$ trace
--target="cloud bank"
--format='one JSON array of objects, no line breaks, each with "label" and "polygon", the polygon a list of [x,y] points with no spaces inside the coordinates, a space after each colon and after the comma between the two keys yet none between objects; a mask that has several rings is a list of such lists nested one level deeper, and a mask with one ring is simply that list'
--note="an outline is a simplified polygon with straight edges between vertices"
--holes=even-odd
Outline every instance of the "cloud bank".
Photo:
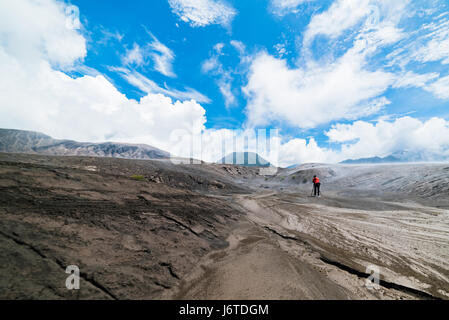
[{"label": "cloud bank", "polygon": [[[138,101],[129,99],[102,75],[86,75],[79,77],[71,77],[62,71],[66,69],[84,69],[79,67],[87,53],[85,39],[78,30],[67,28],[66,21],[66,4],[50,0],[1,1],[0,6],[0,77],[0,127],[40,131],[58,138],[68,138],[84,141],[102,141],[109,140],[148,143],[159,147],[169,149],[167,138],[174,129],[183,128],[202,130],[206,121],[204,108],[194,100],[175,101],[162,93],[149,93]],[[140,62],[139,55],[131,54],[129,62]]]}]

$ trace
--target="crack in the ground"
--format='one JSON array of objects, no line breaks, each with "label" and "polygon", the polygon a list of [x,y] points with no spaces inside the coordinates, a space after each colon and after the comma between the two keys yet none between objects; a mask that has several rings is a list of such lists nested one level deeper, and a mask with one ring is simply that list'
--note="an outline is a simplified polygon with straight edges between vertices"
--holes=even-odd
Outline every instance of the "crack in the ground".
[{"label": "crack in the ground", "polygon": [[[53,262],[65,271],[66,267],[60,260],[56,259],[52,259],[45,255],[42,251],[35,247],[13,236],[7,234],[0,230],[0,234],[4,236],[4,237],[13,241],[19,245],[23,246],[34,252],[42,258]],[[101,284],[95,280],[92,276],[82,272],[80,272],[80,277],[84,280],[92,285],[114,300],[118,300],[118,298],[106,288]]]},{"label": "crack in the ground", "polygon": [[[426,292],[420,290],[405,286],[392,282],[387,281],[379,278],[379,285],[388,289],[394,289],[404,293],[409,294],[422,299],[435,300],[441,300],[441,298],[432,295]],[[329,264],[349,273],[357,276],[360,278],[367,278],[371,276],[371,274],[359,271],[353,268],[336,261],[330,259],[326,257],[321,254],[320,260],[327,264]],[[295,237],[283,235],[274,229],[268,226],[264,226],[265,229],[275,234],[284,239],[288,240],[292,240],[299,241],[305,244],[309,244],[308,243]]]},{"label": "crack in the ground", "polygon": [[289,240],[301,241],[299,240],[301,239],[295,238],[297,237],[287,236],[280,233],[276,230],[268,226],[264,226],[265,229],[279,236],[284,239]]},{"label": "crack in the ground", "polygon": [[[158,212],[160,215],[168,220],[172,221],[191,232],[193,234],[198,237],[200,237],[200,235],[191,228],[185,224],[174,218],[165,214],[159,210],[159,212]],[[150,204],[150,202],[142,196],[138,196],[138,198],[144,201],[145,203]]]},{"label": "crack in the ground", "polygon": [[199,237],[201,236],[191,228],[185,224],[174,218],[169,216],[162,213],[160,213],[160,215],[168,220],[172,221],[186,229],[196,236]]},{"label": "crack in the ground", "polygon": [[171,286],[166,285],[161,283],[157,281],[153,281],[154,284],[165,289],[171,289]]},{"label": "crack in the ground", "polygon": [[168,270],[171,276],[179,280],[181,278],[174,272],[173,267],[170,263],[163,262],[159,264],[162,265],[160,266],[167,267]]},{"label": "crack in the ground", "polygon": [[[404,293],[409,294],[422,299],[435,300],[441,300],[441,298],[432,295],[426,292],[413,288],[405,286],[392,282],[387,281],[382,279],[378,279],[379,281],[379,285],[386,288],[390,289],[394,289],[400,291]],[[348,266],[336,261],[330,259],[322,255],[321,254],[320,260],[327,264],[329,264],[349,273],[357,276],[360,278],[367,278],[371,276],[371,274],[365,273]]]}]

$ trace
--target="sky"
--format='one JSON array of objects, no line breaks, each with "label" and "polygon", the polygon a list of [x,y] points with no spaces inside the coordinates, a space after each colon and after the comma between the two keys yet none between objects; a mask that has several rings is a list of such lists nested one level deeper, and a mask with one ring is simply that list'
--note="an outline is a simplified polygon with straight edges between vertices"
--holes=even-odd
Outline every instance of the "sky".
[{"label": "sky", "polygon": [[424,153],[432,157],[449,156],[449,4],[444,0],[204,0],[109,1],[105,0],[0,0],[0,127],[43,132],[55,138],[95,142],[110,141],[148,144],[182,156],[192,155],[192,135],[201,136],[201,148],[195,147],[195,157],[207,161],[216,161],[223,156],[223,146],[245,137],[247,142],[235,144],[234,151],[252,150],[260,130],[278,130],[267,137],[276,153],[264,155],[274,164],[284,166],[309,162],[338,162],[343,160],[377,156],[383,157],[401,151]]}]

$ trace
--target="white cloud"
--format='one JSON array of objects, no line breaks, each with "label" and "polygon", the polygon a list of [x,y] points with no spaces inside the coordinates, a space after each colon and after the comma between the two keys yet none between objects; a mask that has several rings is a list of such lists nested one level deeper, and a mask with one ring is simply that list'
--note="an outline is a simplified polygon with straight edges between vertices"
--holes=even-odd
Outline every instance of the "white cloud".
[{"label": "white cloud", "polygon": [[194,100],[201,103],[210,103],[211,101],[208,97],[195,90],[191,88],[187,88],[183,91],[171,88],[167,86],[163,88],[158,85],[153,81],[149,79],[140,73],[134,70],[130,70],[126,68],[114,67],[110,67],[109,70],[115,72],[117,72],[126,80],[132,85],[138,88],[145,93],[154,94],[160,93],[171,97],[176,99],[185,100]]},{"label": "white cloud", "polygon": [[51,0],[25,1],[4,0],[0,2],[0,43],[8,55],[14,56],[19,58],[26,63],[27,60],[44,59],[53,65],[62,68],[70,66],[77,60],[82,60],[86,55],[86,40],[75,30],[67,28],[67,18],[65,14],[65,10],[66,6],[62,3]]},{"label": "white cloud", "polygon": [[[303,55],[298,62],[299,67],[291,67],[287,65],[286,60],[278,59],[264,53],[255,56],[250,67],[247,84],[243,89],[249,99],[247,107],[248,125],[263,125],[278,121],[302,128],[311,128],[341,119],[356,119],[377,113],[386,105],[391,102],[381,96],[396,79],[396,75],[370,64],[370,59],[382,47],[396,43],[403,38],[403,32],[397,26],[405,12],[408,1],[390,2],[375,0],[337,0],[327,10],[312,17],[303,37]],[[318,35],[324,36],[328,42],[331,53],[317,60],[313,57],[312,44]],[[341,48],[352,42],[352,46],[341,53]],[[340,53],[333,52],[336,47]],[[276,48],[282,51],[282,45]],[[342,42],[334,44],[337,40]]]},{"label": "white cloud", "polygon": [[338,156],[338,160],[343,160],[345,158],[357,158],[379,156],[386,156],[398,151],[409,150],[427,152],[432,154],[449,155],[449,121],[439,118],[432,118],[424,122],[412,117],[402,117],[390,122],[388,121],[380,121],[375,124],[363,121],[357,121],[351,124],[338,124],[332,127],[326,134],[332,142],[342,143],[342,148]]},{"label": "white cloud", "polygon": [[204,61],[201,65],[201,69],[203,73],[208,73],[216,69],[220,68],[221,65],[219,61],[217,56],[213,56],[208,59]]},{"label": "white cloud", "polygon": [[365,42],[365,47],[373,52],[381,46],[389,45],[398,41],[404,37],[402,30],[397,27],[401,19],[407,11],[407,6],[410,0],[400,1],[366,0],[337,0],[325,11],[319,14],[314,15],[308,25],[303,38],[303,45],[305,52],[310,54],[308,51],[311,44],[316,37],[320,35],[327,37],[330,40],[336,40],[345,34],[347,41],[348,37],[355,37],[356,41],[361,41]]},{"label": "white cloud", "polygon": [[229,26],[237,12],[232,6],[221,0],[168,0],[173,12],[180,17],[181,20],[189,24],[193,27],[203,27],[212,24],[219,24],[225,26]]},{"label": "white cloud", "polygon": [[307,2],[311,2],[315,0],[271,0],[270,3],[270,8],[273,14],[275,14],[281,16],[285,15],[289,13],[297,13],[298,11],[298,6]]},{"label": "white cloud", "polygon": [[324,12],[313,16],[306,30],[303,42],[305,47],[308,47],[316,36],[321,35],[325,36],[331,39],[335,39],[341,36],[346,31],[351,28],[358,26],[359,30],[358,35],[359,39],[365,39],[370,45],[375,47],[396,42],[403,37],[402,31],[396,27],[405,12],[409,0],[403,1],[362,0],[337,0]]},{"label": "white cloud", "polygon": [[144,56],[142,50],[138,44],[134,43],[133,47],[132,49],[128,49],[127,48],[126,53],[122,58],[122,63],[125,65],[135,65],[140,66],[144,64],[145,63]]},{"label": "white cloud", "polygon": [[227,109],[231,106],[235,105],[237,101],[235,96],[232,90],[232,83],[233,79],[230,73],[225,71],[217,82],[220,92],[223,96],[225,101],[225,105]]},{"label": "white cloud", "polygon": [[336,152],[329,149],[319,147],[314,138],[311,138],[307,141],[306,139],[294,138],[280,145],[279,165],[285,167],[295,164],[310,163],[331,163],[336,161],[337,157]]},{"label": "white cloud", "polygon": [[425,87],[429,81],[433,80],[439,77],[439,74],[437,73],[416,74],[416,73],[410,71],[403,74],[398,75],[397,79],[393,85],[392,87],[395,88],[421,87]]},{"label": "white cloud", "polygon": [[[449,19],[446,12],[432,18],[431,22],[422,25],[419,30],[409,34],[405,41],[401,42],[401,45],[387,56],[389,62],[387,66],[398,66],[405,71],[411,62],[418,62],[424,64],[430,62],[439,62],[444,65],[449,64]],[[449,99],[449,80],[447,75],[440,78],[440,74],[435,72],[422,74],[417,74],[411,71],[404,72],[398,74],[396,83],[392,86],[395,88],[406,87],[419,87],[434,94],[437,98],[444,99]],[[429,15],[434,15],[436,12],[430,12]]]},{"label": "white cloud", "polygon": [[74,79],[61,72],[53,70],[45,61],[41,61],[32,74],[20,62],[0,51],[0,73],[9,75],[0,77],[0,126],[40,131],[59,138],[69,138],[84,141],[97,141],[112,140],[134,142],[140,141],[160,147],[169,149],[167,138],[172,130],[184,127],[188,128],[192,125],[202,128],[205,121],[205,110],[193,100],[181,102],[172,100],[161,94],[148,94],[138,101],[128,99],[115,88],[110,82],[100,75],[95,77],[85,76]]},{"label": "white cloud", "polygon": [[101,26],[100,25],[100,29],[99,29],[102,36],[100,39],[95,42],[98,44],[106,45],[111,41],[115,41],[120,42],[123,40],[124,36],[124,34],[122,34],[117,31],[113,32]]},{"label": "white cloud", "polygon": [[364,17],[366,17],[371,11],[369,5],[370,0],[355,0],[357,1],[349,0],[336,0],[327,11],[313,16],[307,28],[304,38],[304,42],[307,46],[312,39],[318,35],[324,35],[333,38],[340,36],[342,32],[351,27],[352,27]]},{"label": "white cloud", "polygon": [[[221,43],[217,43],[214,47],[214,51],[210,58],[204,61],[201,66],[202,73],[208,73],[212,75],[217,77],[216,82],[220,92],[223,96],[226,108],[233,106],[237,103],[236,97],[232,89],[232,81],[233,83],[232,70],[230,69],[225,69],[223,65],[219,60],[219,57],[223,55],[222,51],[225,45],[226,44]],[[243,43],[235,40],[231,41],[231,45],[238,50],[240,54],[243,54],[245,48]]]},{"label": "white cloud", "polygon": [[296,164],[316,162],[323,163],[334,163],[349,159],[357,159],[377,156],[384,157],[400,151],[409,151],[422,154],[430,160],[436,160],[432,157],[444,156],[449,157],[449,122],[441,118],[432,118],[426,121],[406,116],[390,121],[381,120],[375,123],[363,121],[357,121],[350,124],[337,124],[325,133],[334,147],[336,143],[341,146],[340,150],[331,149],[318,146],[314,138],[304,139],[296,138],[287,140],[279,145],[279,165],[284,166]]},{"label": "white cloud", "polygon": [[415,61],[423,63],[438,61],[442,64],[449,64],[449,17],[445,14],[434,17],[432,22],[422,25],[419,29],[414,32],[409,33],[407,38],[400,46],[390,53],[387,57],[390,61],[389,66],[397,65],[404,69],[410,62]]},{"label": "white cloud", "polygon": [[375,114],[379,113],[382,110],[388,105],[392,102],[385,97],[379,97],[381,98],[376,98],[369,100],[365,103],[361,103],[358,110],[352,113],[352,117],[350,116],[349,115],[348,119],[356,119],[361,118]]},{"label": "white cloud", "polygon": [[222,51],[225,45],[224,43],[218,43],[214,45],[214,49],[217,53],[219,55],[223,54],[222,53]]},{"label": "white cloud", "polygon": [[288,53],[285,47],[286,45],[282,43],[279,43],[272,47],[277,51],[277,55],[279,58],[283,58],[284,55],[288,54]]},{"label": "white cloud", "polygon": [[231,40],[230,43],[239,53],[241,55],[243,55],[245,53],[246,49],[246,47],[244,43],[240,41],[236,40]]},{"label": "white cloud", "polygon": [[222,51],[225,45],[224,43],[216,43],[213,48],[213,52],[209,59],[206,60],[202,63],[201,68],[202,72],[204,73],[215,72],[213,71],[222,72],[223,70],[223,66],[219,60],[219,56],[223,55]]},{"label": "white cloud", "polygon": [[126,53],[122,57],[122,61],[123,65],[127,66],[131,66],[140,67],[148,64],[148,58],[151,58],[154,64],[154,69],[164,75],[170,77],[176,77],[176,75],[173,71],[173,62],[175,58],[173,51],[166,46],[157,39],[151,32],[147,31],[153,41],[142,47],[135,42],[132,49],[126,49]]},{"label": "white cloud", "polygon": [[437,61],[441,61],[442,64],[449,64],[449,18],[444,18],[439,21],[431,23],[432,24],[427,25],[425,29],[431,31],[424,36],[423,40],[428,40],[424,45],[416,49],[416,51],[411,55],[413,59],[422,62]]},{"label": "white cloud", "polygon": [[[251,130],[236,132],[226,129],[215,130],[211,129],[203,131],[202,144],[197,143],[203,147],[196,150],[195,157],[205,161],[214,162],[222,157],[222,146],[231,147],[231,151],[257,151],[273,164],[285,167],[293,164],[312,163],[336,163],[348,159],[354,159],[378,156],[383,157],[402,151],[408,151],[423,155],[430,160],[438,160],[433,157],[449,157],[449,122],[441,118],[432,118],[426,121],[406,116],[390,121],[381,120],[376,122],[357,121],[350,124],[337,124],[325,133],[328,137],[333,148],[319,147],[314,138],[302,139],[303,138],[284,139],[280,136],[269,138],[269,144],[278,151],[271,154],[264,150],[257,150],[257,146],[255,132]],[[179,145],[178,153],[186,156],[190,155],[189,138],[184,137]],[[244,137],[247,137],[248,148],[244,149],[243,145]],[[232,149],[234,141],[233,136],[237,142],[236,148]],[[340,150],[334,148],[337,144],[341,146]]]},{"label": "white cloud", "polygon": [[282,121],[291,125],[303,128],[312,128],[339,119],[352,119],[356,116],[362,116],[378,111],[380,106],[385,105],[385,100],[368,101],[381,95],[393,81],[393,75],[382,71],[368,71],[363,69],[364,61],[362,56],[350,51],[334,63],[322,66],[316,65],[310,68],[291,68],[287,65],[285,60],[277,59],[265,53],[261,53],[253,60],[248,77],[248,83],[243,89],[249,99],[247,107],[248,123],[252,125],[266,125],[273,121]]},{"label": "white cloud", "polygon": [[3,52],[0,56],[0,73],[8,72],[9,78],[0,77],[1,94],[0,99],[0,126],[40,131],[59,138],[69,138],[84,141],[100,141],[111,140],[133,142],[144,142],[169,150],[170,146],[167,138],[174,129],[194,127],[202,129],[205,122],[205,110],[193,100],[181,102],[172,100],[161,94],[148,94],[138,101],[128,99],[115,88],[110,82],[100,75],[95,77],[85,76],[74,79],[61,72],[53,70],[48,64],[42,61],[36,73],[31,74],[14,58],[5,56]]},{"label": "white cloud", "polygon": [[155,69],[165,76],[172,77],[176,76],[173,70],[173,66],[172,66],[175,56],[172,50],[167,47],[158,40],[155,36],[150,33],[150,35],[154,40],[148,45],[151,51],[150,55],[155,65]]},{"label": "white cloud", "polygon": [[[181,128],[199,130],[204,130],[205,109],[194,100],[182,101],[174,101],[162,93],[149,93],[138,101],[128,98],[117,90],[103,75],[90,71],[89,75],[73,78],[56,68],[62,66],[79,70],[90,70],[84,66],[80,68],[75,66],[86,54],[85,39],[75,30],[66,28],[65,17],[65,5],[60,2],[45,0],[37,1],[24,0],[20,1],[1,1],[0,9],[0,127],[40,131],[58,138],[65,138],[86,141],[101,141],[110,140],[146,143],[170,151],[170,142],[168,138],[173,131]],[[186,95],[197,93],[192,91]]]},{"label": "white cloud", "polygon": [[278,135],[271,136],[265,135],[265,142],[269,144],[271,148],[267,148],[264,142],[261,146],[259,139],[269,132],[264,132],[262,135],[251,129],[234,131],[227,129],[208,129],[203,131],[201,136],[198,135],[193,148],[191,147],[191,136],[182,134],[178,135],[176,153],[186,157],[190,156],[193,149],[193,157],[208,162],[216,162],[225,156],[234,152],[257,152],[260,156],[276,166],[287,166],[293,164],[308,162],[331,162],[335,160],[335,155],[333,151],[319,147],[313,138],[308,140],[296,138],[282,142],[282,137]]},{"label": "white cloud", "polygon": [[441,78],[424,88],[427,90],[431,92],[437,97],[441,99],[449,99],[449,76],[446,76]]}]

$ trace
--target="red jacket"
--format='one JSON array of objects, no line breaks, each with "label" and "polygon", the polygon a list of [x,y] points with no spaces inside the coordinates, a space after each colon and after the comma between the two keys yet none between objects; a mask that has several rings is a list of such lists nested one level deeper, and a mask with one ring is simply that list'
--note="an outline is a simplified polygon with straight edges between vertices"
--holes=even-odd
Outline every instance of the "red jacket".
[{"label": "red jacket", "polygon": [[318,177],[314,177],[316,178],[313,178],[313,183],[316,184],[320,182]]}]

